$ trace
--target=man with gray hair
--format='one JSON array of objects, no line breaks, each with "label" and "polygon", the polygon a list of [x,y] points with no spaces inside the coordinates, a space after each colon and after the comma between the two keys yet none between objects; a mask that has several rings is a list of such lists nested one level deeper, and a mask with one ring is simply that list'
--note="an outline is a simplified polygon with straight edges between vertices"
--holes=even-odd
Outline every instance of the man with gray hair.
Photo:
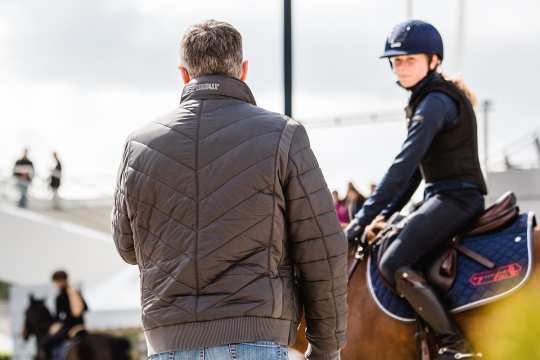
[{"label": "man with gray hair", "polygon": [[211,20],[190,27],[182,39],[182,61],[179,68],[185,85],[178,108],[130,135],[127,140],[118,176],[112,220],[114,239],[118,252],[126,262],[139,266],[140,274],[143,322],[150,359],[287,359],[287,346],[294,344],[302,309],[307,323],[306,335],[310,345],[306,354],[309,359],[339,359],[339,352],[345,343],[347,322],[347,242],[340,228],[329,192],[303,126],[287,117],[257,107],[253,96],[245,81],[249,64],[243,59],[241,35],[232,25]]}]

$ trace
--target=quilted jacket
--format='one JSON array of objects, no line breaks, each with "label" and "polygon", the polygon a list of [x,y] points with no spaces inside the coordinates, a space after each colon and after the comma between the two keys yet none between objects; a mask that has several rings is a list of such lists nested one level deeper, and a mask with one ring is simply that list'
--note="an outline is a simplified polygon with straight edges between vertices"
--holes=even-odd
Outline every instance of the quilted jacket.
[{"label": "quilted jacket", "polygon": [[347,307],[347,242],[340,228],[329,192],[302,125],[282,115],[257,107],[250,90],[243,81],[213,74],[193,80],[184,88],[179,108],[129,135],[119,170],[112,217],[113,237],[120,256],[128,263],[139,266],[143,324],[150,355],[163,352],[254,341],[273,341],[283,345],[294,343],[301,310],[305,311],[308,339],[314,348],[327,352],[337,351],[345,342]]}]

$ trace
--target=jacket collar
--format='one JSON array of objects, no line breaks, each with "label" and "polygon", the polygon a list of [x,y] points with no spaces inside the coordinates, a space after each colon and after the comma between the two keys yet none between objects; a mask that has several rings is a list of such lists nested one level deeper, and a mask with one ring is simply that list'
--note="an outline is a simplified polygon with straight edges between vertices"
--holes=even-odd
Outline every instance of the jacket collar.
[{"label": "jacket collar", "polygon": [[[413,110],[414,105],[413,104],[421,90],[427,86],[431,82],[442,78],[442,75],[435,71],[428,74],[421,80],[417,84],[410,88],[404,88],[411,92],[407,106],[405,108],[405,112],[407,120],[407,127],[409,127],[411,123],[410,120],[413,115]],[[398,81],[398,85],[400,85]]]},{"label": "jacket collar", "polygon": [[252,93],[246,83],[238,79],[222,75],[205,75],[192,80],[184,86],[181,97],[181,103],[191,99],[205,99],[228,98],[233,98],[256,105],[256,103]]},{"label": "jacket collar", "polygon": [[440,79],[443,76],[439,73],[434,71],[430,73],[415,85],[411,88],[407,89],[411,91],[411,99],[417,94],[428,84],[433,81]]}]

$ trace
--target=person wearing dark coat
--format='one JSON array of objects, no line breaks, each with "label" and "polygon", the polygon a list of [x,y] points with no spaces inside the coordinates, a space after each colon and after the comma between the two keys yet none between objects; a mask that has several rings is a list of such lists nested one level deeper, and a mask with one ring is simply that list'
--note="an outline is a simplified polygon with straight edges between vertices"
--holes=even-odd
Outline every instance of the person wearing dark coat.
[{"label": "person wearing dark coat", "polygon": [[20,193],[20,197],[17,205],[21,208],[27,208],[28,204],[28,190],[32,182],[34,175],[34,167],[32,161],[29,160],[28,155],[28,149],[24,149],[22,157],[16,161],[13,170],[13,175],[16,181],[16,186]]}]

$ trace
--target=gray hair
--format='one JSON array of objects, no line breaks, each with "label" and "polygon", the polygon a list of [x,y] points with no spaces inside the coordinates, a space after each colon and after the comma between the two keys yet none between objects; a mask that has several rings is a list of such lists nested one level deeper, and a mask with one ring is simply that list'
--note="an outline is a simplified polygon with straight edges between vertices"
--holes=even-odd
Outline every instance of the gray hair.
[{"label": "gray hair", "polygon": [[191,78],[196,78],[203,75],[218,74],[239,78],[241,74],[243,57],[242,50],[242,38],[239,32],[231,25],[225,22],[213,20],[208,20],[192,26],[187,30],[182,39],[181,46],[181,52],[182,64],[187,70]]}]

